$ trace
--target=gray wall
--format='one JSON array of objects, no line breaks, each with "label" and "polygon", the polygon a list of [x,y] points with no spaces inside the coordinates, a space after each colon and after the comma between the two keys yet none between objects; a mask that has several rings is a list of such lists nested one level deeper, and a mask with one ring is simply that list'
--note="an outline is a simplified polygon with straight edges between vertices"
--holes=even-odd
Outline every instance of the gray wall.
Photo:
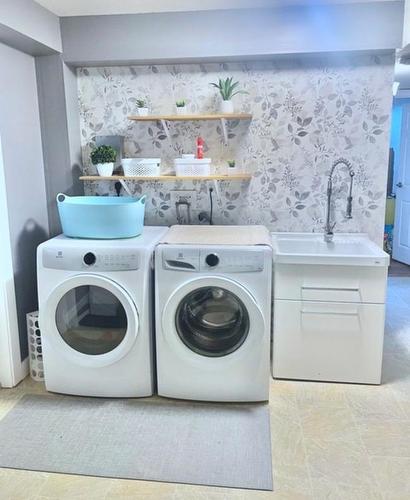
[{"label": "gray wall", "polygon": [[0,41],[21,50],[34,55],[56,52],[61,52],[62,48],[59,18],[55,15],[32,0],[0,0]]},{"label": "gray wall", "polygon": [[65,62],[76,65],[119,64],[129,62],[193,61],[207,59],[244,59],[281,54],[345,51],[393,49],[401,46],[403,26],[403,11],[404,5],[402,1],[383,1],[375,3],[336,5],[311,5],[264,9],[229,10],[132,15],[91,16],[62,18],[61,27]]},{"label": "gray wall", "polygon": [[2,144],[9,212],[10,236],[13,254],[13,263],[22,360],[27,356],[27,344],[25,320],[26,313],[37,309],[36,272],[36,249],[39,243],[48,238],[48,224],[41,138],[34,58],[0,43],[0,65],[8,70],[0,73],[0,133]]},{"label": "gray wall", "polygon": [[83,194],[83,186],[79,178],[81,174],[81,152],[78,101],[76,72],[64,64],[60,55],[36,57],[36,69],[40,111],[41,127],[47,195],[47,206],[49,221],[50,237],[62,233],[56,204],[56,193],[63,192],[70,195]]}]

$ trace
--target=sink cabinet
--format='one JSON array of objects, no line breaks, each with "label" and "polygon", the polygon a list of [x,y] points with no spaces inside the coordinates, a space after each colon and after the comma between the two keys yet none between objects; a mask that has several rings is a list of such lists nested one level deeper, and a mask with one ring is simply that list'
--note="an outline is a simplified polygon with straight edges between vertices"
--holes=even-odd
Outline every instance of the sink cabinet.
[{"label": "sink cabinet", "polygon": [[272,373],[275,378],[375,384],[380,384],[382,363],[387,275],[387,265],[319,265],[275,262],[274,254],[274,289]]}]

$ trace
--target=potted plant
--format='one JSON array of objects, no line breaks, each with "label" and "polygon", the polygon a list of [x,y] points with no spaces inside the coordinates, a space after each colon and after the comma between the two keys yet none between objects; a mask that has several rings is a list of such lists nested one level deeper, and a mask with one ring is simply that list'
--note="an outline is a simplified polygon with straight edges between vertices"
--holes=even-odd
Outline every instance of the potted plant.
[{"label": "potted plant", "polygon": [[228,165],[227,174],[230,175],[234,175],[238,173],[238,169],[236,165],[236,161],[234,160],[229,160],[227,161]]},{"label": "potted plant", "polygon": [[99,176],[111,176],[113,172],[114,168],[114,164],[116,160],[117,154],[116,150],[112,147],[107,145],[102,145],[92,150],[90,156],[92,164],[96,166]]},{"label": "potted plant", "polygon": [[148,109],[146,105],[146,101],[143,99],[137,99],[136,101],[137,109],[139,116],[147,116],[148,114]]},{"label": "potted plant", "polygon": [[176,106],[176,111],[178,115],[182,115],[186,114],[186,101],[183,99],[179,100],[177,100],[175,104]]},{"label": "potted plant", "polygon": [[232,99],[235,95],[240,94],[247,94],[248,92],[238,89],[239,81],[234,82],[232,77],[228,77],[224,80],[220,78],[218,83],[211,83],[212,86],[216,87],[219,91],[222,98],[221,107],[221,113],[233,113],[234,109]]}]

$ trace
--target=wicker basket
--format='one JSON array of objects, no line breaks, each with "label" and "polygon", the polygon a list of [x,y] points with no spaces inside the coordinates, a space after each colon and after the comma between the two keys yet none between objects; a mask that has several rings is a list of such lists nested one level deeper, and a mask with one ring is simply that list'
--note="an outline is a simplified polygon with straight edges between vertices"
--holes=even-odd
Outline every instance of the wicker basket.
[{"label": "wicker basket", "polygon": [[122,164],[125,176],[132,176],[151,177],[160,176],[160,168],[161,158],[127,158],[122,160]]},{"label": "wicker basket", "polygon": [[33,380],[38,381],[44,381],[44,373],[42,347],[41,334],[38,321],[38,312],[34,312],[26,314],[27,324],[27,328],[29,348],[29,353],[30,375]]},{"label": "wicker basket", "polygon": [[174,160],[176,176],[210,176],[210,171],[211,159],[207,158],[202,159],[190,158],[182,158]]}]

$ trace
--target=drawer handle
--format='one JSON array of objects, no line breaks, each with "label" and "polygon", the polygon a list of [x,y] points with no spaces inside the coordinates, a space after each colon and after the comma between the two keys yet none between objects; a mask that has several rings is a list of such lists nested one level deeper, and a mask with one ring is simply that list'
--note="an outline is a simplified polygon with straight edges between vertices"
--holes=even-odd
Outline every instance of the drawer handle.
[{"label": "drawer handle", "polygon": [[[359,309],[353,312],[345,311],[339,311],[331,310],[325,311],[309,310],[301,307],[300,322],[301,331],[308,333],[317,329],[318,328],[322,330],[326,324],[325,330],[331,332],[341,328],[345,333],[350,332],[350,333],[354,332],[359,333],[363,330],[361,315]],[[333,322],[330,318],[330,316],[334,318]],[[336,326],[335,328],[332,324]]]},{"label": "drawer handle", "polygon": [[314,290],[333,291],[345,291],[360,292],[360,289],[358,288],[343,288],[337,287],[339,288],[333,287],[327,287],[307,286],[301,286],[302,290]]},{"label": "drawer handle", "polygon": [[324,311],[306,310],[302,309],[300,314],[309,314],[324,315],[328,315],[349,316],[359,316],[359,312],[358,311],[354,312],[350,312],[330,311]]},{"label": "drawer handle", "polygon": [[[329,298],[333,294],[344,294],[344,299],[338,299],[341,300],[351,302],[362,302],[362,297],[361,292],[359,287],[347,287],[305,286],[301,285],[301,300],[318,300],[322,293],[325,294],[329,294]],[[333,295],[336,297],[338,295]]]}]

